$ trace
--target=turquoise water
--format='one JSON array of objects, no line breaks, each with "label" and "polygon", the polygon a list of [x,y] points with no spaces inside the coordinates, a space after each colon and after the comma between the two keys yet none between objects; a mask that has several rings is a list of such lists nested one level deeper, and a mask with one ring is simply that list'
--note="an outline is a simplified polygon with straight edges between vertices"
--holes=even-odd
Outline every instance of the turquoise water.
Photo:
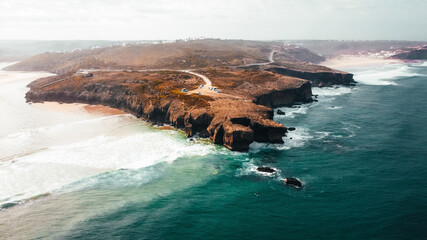
[{"label": "turquoise water", "polygon": [[[45,197],[0,212],[0,231],[8,238],[101,239],[423,239],[427,234],[427,181],[427,129],[425,125],[427,117],[427,67],[425,63],[386,66],[368,69],[349,69],[360,82],[355,88],[334,88],[314,89],[319,101],[296,108],[281,108],[286,112],[286,116],[276,116],[276,120],[296,129],[287,136],[284,145],[253,144],[250,153],[235,153],[208,143],[192,143],[179,134],[170,137],[183,145],[202,145],[202,149],[208,149],[208,154],[192,155],[185,153],[173,161],[159,161],[146,167],[116,169],[78,180]],[[306,185],[301,191],[284,185],[281,180],[289,176],[298,178]],[[263,175],[255,171],[256,166],[272,166],[280,171],[275,175]],[[140,125],[132,125],[121,128],[125,131],[143,130]]]}]

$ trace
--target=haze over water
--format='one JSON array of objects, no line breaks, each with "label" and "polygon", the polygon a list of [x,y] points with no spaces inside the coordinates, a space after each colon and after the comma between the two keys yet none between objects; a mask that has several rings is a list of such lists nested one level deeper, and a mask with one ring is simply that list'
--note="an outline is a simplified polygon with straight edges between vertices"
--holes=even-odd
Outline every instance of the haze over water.
[{"label": "haze over water", "polygon": [[[427,118],[426,88],[427,84],[427,63],[411,63],[359,69],[342,69],[356,74],[357,87],[348,87],[313,89],[319,101],[296,108],[280,108],[286,112],[286,116],[276,116],[275,120],[297,129],[284,138],[286,144],[272,145],[253,143],[250,153],[236,153],[203,141],[190,142],[181,132],[170,130],[159,130],[127,114],[111,116],[89,114],[83,111],[71,112],[54,112],[26,104],[24,96],[29,82],[48,73],[0,72],[0,106],[2,110],[0,121],[0,203],[4,207],[0,214],[0,231],[5,239],[69,238],[78,239],[103,239],[107,238],[138,239],[409,239],[421,239],[426,235],[427,193],[426,183],[427,129],[424,125]],[[281,180],[289,176],[299,178],[306,186],[301,190],[284,186]],[[266,165],[280,170],[277,175],[259,174],[255,169]],[[46,193],[51,195],[30,199]],[[23,203],[12,206],[17,201]]]}]

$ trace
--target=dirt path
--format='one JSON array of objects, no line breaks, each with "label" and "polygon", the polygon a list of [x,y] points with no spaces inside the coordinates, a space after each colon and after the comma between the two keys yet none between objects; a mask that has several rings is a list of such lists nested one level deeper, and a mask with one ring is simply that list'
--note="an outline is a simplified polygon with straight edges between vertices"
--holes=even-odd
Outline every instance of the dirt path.
[{"label": "dirt path", "polygon": [[269,58],[269,63],[273,63],[274,61],[273,57],[275,52],[277,51],[272,50],[270,54],[268,60]]},{"label": "dirt path", "polygon": [[[143,70],[136,70],[139,72],[146,72],[169,71],[174,71],[187,73],[201,78],[203,79],[205,83],[203,86],[193,90],[187,92],[187,94],[198,94],[210,96],[215,97],[223,97],[240,98],[241,97],[226,94],[218,92],[211,90],[212,84],[211,80],[206,76],[188,69],[181,70],[169,69],[145,69]],[[269,55],[268,60],[268,62],[262,63],[256,63],[244,65],[242,66],[249,66],[266,65],[274,62],[273,56],[276,51],[272,50]],[[107,71],[127,71],[125,70],[120,70],[98,69],[86,69],[84,70],[80,70],[80,72],[86,72]],[[50,83],[45,86],[50,85],[51,85],[56,83],[62,81],[62,80],[56,82]]]},{"label": "dirt path", "polygon": [[181,72],[189,73],[190,74],[194,75],[203,79],[205,83],[202,87],[188,92],[188,94],[198,94],[212,96],[216,96],[220,94],[222,94],[211,90],[212,84],[211,80],[206,76],[199,73],[193,72],[189,70],[182,70]]},{"label": "dirt path", "polygon": [[275,62],[273,58],[274,54],[277,51],[273,50],[272,50],[269,55],[268,60],[268,62],[258,63],[254,63],[243,65],[238,66],[236,67],[241,67],[258,66],[262,66],[270,64]]}]

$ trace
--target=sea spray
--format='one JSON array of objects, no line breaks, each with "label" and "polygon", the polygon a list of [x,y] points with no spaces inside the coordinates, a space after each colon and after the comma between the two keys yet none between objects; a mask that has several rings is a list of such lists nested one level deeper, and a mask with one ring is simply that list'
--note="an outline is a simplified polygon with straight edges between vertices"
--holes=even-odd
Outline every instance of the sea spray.
[{"label": "sea spray", "polygon": [[368,85],[399,85],[395,80],[399,78],[412,77],[416,76],[420,76],[420,74],[414,71],[410,65],[404,64],[391,64],[393,65],[388,65],[381,67],[376,68],[378,69],[372,70],[373,69],[367,70],[359,70],[355,69],[352,71],[356,74],[354,76],[355,80],[361,84]]}]

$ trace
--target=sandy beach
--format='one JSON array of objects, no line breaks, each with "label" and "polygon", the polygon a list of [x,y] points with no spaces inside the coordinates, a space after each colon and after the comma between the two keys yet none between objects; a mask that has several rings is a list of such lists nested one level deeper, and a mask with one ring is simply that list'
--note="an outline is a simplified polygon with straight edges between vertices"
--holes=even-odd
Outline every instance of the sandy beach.
[{"label": "sandy beach", "polygon": [[69,112],[80,113],[85,112],[90,114],[99,115],[109,116],[114,115],[126,114],[124,111],[117,109],[101,105],[92,105],[77,103],[73,103],[69,104],[67,103],[49,102],[45,102],[43,103],[32,103],[33,106],[43,109],[51,111],[60,112]]},{"label": "sandy beach", "polygon": [[326,61],[320,63],[320,65],[323,65],[331,68],[338,69],[344,69],[358,67],[365,67],[382,65],[391,64],[402,63],[402,60],[394,59],[387,59],[375,56],[365,55],[343,55],[336,57],[327,59]]}]

